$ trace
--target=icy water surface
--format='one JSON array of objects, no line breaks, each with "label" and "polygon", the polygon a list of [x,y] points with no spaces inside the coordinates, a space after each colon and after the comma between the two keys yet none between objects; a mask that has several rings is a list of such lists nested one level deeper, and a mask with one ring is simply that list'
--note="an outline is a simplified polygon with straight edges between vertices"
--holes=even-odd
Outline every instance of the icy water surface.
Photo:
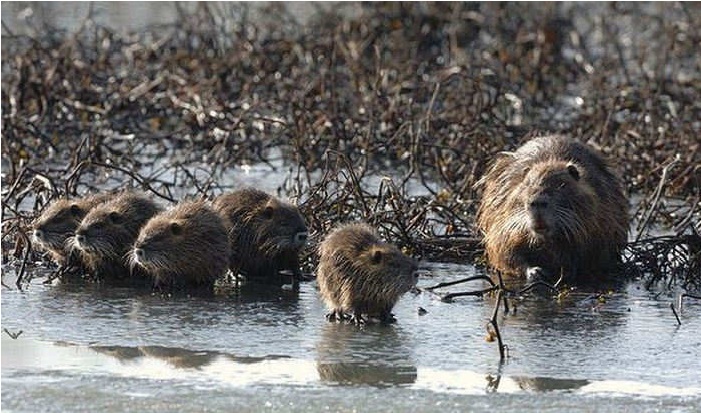
[{"label": "icy water surface", "polygon": [[[2,328],[13,334],[23,331],[16,340],[2,333],[2,411],[30,412],[49,411],[409,411],[695,411],[701,410],[700,357],[701,304],[687,301],[678,327],[669,307],[673,297],[649,293],[634,283],[600,300],[584,292],[575,293],[561,303],[531,297],[517,303],[516,311],[500,319],[502,334],[511,351],[508,361],[500,367],[497,346],[485,340],[485,323],[493,308],[491,299],[463,298],[445,304],[429,294],[405,295],[394,310],[399,322],[391,326],[358,327],[325,322],[325,310],[313,282],[303,284],[299,293],[286,291],[205,298],[165,298],[140,291],[92,286],[42,285],[38,279],[24,291],[2,288]],[[473,266],[427,264],[433,276],[419,281],[424,286],[475,274]],[[428,312],[419,316],[419,306]]]}]

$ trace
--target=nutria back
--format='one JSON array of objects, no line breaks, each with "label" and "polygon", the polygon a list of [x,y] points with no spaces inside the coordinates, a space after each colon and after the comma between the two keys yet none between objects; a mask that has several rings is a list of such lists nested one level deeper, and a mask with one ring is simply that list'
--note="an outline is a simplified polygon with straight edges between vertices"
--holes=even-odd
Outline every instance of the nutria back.
[{"label": "nutria back", "polygon": [[116,195],[109,200],[96,206],[88,212],[81,222],[73,237],[69,241],[73,249],[79,253],[81,260],[89,271],[99,279],[130,279],[129,272],[126,261],[126,255],[138,235],[140,228],[161,209],[155,202],[144,195],[133,192],[125,192]]},{"label": "nutria back", "polygon": [[329,233],[318,248],[320,257],[317,272],[317,279],[322,298],[331,310],[330,319],[346,318],[348,314],[361,321],[365,316],[387,322],[394,320],[390,312],[399,298],[416,284],[416,261],[405,255],[395,246],[382,241],[371,227],[365,224],[346,224]]},{"label": "nutria back", "polygon": [[514,152],[499,155],[480,182],[484,189],[482,201],[477,214],[477,223],[483,233],[488,262],[491,266],[507,275],[525,276],[533,272],[549,274],[551,280],[564,273],[568,282],[583,282],[607,279],[620,261],[620,253],[626,242],[629,224],[628,203],[621,182],[601,155],[588,146],[565,136],[553,135],[533,139]]},{"label": "nutria back", "polygon": [[84,217],[92,208],[108,199],[110,195],[104,194],[96,194],[74,199],[60,198],[51,203],[32,224],[32,233],[34,242],[41,248],[49,252],[55,262],[62,266],[68,264],[69,250],[67,240],[74,235],[75,231]]},{"label": "nutria back", "polygon": [[162,290],[195,289],[205,288],[211,290],[217,278],[225,274],[228,267],[229,247],[226,229],[220,216],[203,201],[185,201],[172,208],[154,216],[142,227],[129,255],[131,264],[142,268],[153,280],[154,286]]},{"label": "nutria back", "polygon": [[300,272],[299,255],[307,240],[307,227],[303,218],[297,207],[282,201],[262,191],[252,188],[248,188],[221,195],[214,199],[212,206],[222,217],[228,232],[231,251],[230,260],[230,268],[235,273],[241,273],[250,277],[271,277],[277,275],[279,270],[292,270],[297,276]]}]

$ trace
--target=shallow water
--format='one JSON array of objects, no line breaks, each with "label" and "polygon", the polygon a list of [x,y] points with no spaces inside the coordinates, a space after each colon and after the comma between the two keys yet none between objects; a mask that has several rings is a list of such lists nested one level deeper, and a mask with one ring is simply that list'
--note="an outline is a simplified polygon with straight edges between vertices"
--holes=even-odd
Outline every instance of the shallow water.
[{"label": "shallow water", "polygon": [[[485,324],[492,311],[494,300],[470,297],[446,303],[427,293],[405,295],[394,309],[398,322],[390,326],[353,326],[325,322],[325,309],[313,282],[303,283],[299,292],[276,290],[261,294],[220,295],[208,298],[162,297],[135,290],[73,285],[42,285],[40,277],[24,290],[2,288],[2,327],[14,334],[23,331],[16,340],[2,333],[2,411],[322,411],[478,411],[495,410],[544,411],[697,411],[701,408],[700,351],[701,303],[688,300],[681,316],[683,325],[678,326],[668,305],[675,297],[650,293],[634,283],[599,299],[585,292],[575,292],[560,302],[533,297],[514,302],[517,309],[500,319],[501,333],[510,350],[508,360],[500,367],[497,344],[485,341]],[[476,274],[473,266],[426,264],[432,275],[419,280],[420,287]],[[12,284],[12,267],[3,270],[3,282]],[[457,291],[481,285],[450,287]],[[419,316],[419,306],[428,312]]]}]

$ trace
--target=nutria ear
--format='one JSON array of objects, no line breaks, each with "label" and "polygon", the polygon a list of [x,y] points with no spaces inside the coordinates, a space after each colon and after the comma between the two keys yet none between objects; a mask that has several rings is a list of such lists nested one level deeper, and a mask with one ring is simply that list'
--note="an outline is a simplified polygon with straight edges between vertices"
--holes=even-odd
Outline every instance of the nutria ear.
[{"label": "nutria ear", "polygon": [[170,229],[173,234],[176,235],[180,235],[182,231],[182,228],[180,224],[176,222],[172,222],[170,225]]},{"label": "nutria ear", "polygon": [[580,178],[580,172],[578,167],[574,164],[570,163],[567,165],[567,169],[570,174],[574,179],[578,181]]},{"label": "nutria ear", "polygon": [[109,215],[109,218],[111,222],[116,224],[120,223],[121,219],[121,215],[117,212],[116,211],[112,211]]},{"label": "nutria ear", "polygon": [[82,211],[79,206],[80,205],[74,204],[73,203],[70,207],[70,211],[72,215],[77,216],[81,214],[82,212]]},{"label": "nutria ear", "polygon": [[383,255],[381,250],[375,250],[372,254],[371,261],[376,264],[380,263],[382,260],[382,255]]},{"label": "nutria ear", "polygon": [[262,213],[262,215],[265,219],[269,219],[272,218],[274,210],[272,206],[269,205],[265,207]]}]

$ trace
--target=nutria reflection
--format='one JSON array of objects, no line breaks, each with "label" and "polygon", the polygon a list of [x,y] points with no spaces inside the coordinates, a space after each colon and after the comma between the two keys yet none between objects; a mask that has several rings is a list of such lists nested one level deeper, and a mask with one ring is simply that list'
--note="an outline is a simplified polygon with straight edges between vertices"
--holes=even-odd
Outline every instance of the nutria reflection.
[{"label": "nutria reflection", "polygon": [[321,381],[347,385],[357,385],[388,386],[414,383],[417,378],[417,369],[411,357],[411,350],[406,341],[407,337],[400,334],[393,328],[385,328],[375,325],[369,325],[362,329],[352,324],[334,323],[329,323],[323,326],[320,340],[317,346],[317,369]]}]

